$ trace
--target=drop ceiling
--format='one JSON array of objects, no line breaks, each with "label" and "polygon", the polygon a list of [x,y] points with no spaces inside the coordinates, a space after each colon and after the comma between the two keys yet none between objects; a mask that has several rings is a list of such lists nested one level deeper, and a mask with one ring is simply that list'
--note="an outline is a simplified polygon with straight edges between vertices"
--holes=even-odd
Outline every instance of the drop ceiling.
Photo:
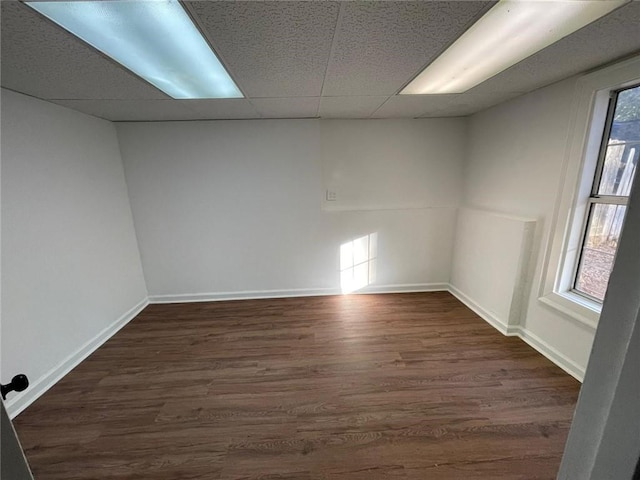
[{"label": "drop ceiling", "polygon": [[406,96],[396,95],[405,85],[461,34],[495,2],[483,1],[187,1],[183,2],[245,95],[243,99],[174,100],[19,2],[3,0],[1,7],[1,81],[3,87],[109,120],[120,121],[274,118],[405,118],[468,115],[554,82],[640,52],[640,1],[634,1],[534,55],[463,94]]}]

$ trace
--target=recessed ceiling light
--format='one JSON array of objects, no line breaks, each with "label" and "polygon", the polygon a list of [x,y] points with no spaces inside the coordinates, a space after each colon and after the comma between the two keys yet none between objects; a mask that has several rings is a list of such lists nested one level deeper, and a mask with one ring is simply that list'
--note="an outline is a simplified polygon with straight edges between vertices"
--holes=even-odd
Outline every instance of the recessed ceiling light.
[{"label": "recessed ceiling light", "polygon": [[178,0],[152,0],[136,1],[110,0],[106,1],[37,1],[25,3],[81,39],[113,59],[175,99],[232,98],[242,98],[242,94]]},{"label": "recessed ceiling light", "polygon": [[399,93],[404,94],[437,94],[462,93],[605,15],[629,1],[628,0],[501,0],[473,25]]}]

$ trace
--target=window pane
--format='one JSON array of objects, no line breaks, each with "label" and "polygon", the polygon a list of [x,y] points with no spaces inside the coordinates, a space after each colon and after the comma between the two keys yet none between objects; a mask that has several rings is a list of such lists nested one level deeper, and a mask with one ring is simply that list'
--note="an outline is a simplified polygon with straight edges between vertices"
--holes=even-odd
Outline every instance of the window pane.
[{"label": "window pane", "polygon": [[611,138],[618,139],[621,141],[640,141],[640,86],[624,90],[619,92],[616,104],[614,117],[611,134]]},{"label": "window pane", "polygon": [[578,271],[575,289],[603,301],[613,264],[626,209],[626,206],[605,204],[593,204],[590,214],[587,233]]},{"label": "window pane", "polygon": [[603,195],[629,196],[640,151],[640,144],[610,144],[607,148],[598,194]]},{"label": "window pane", "polygon": [[605,195],[628,196],[640,153],[640,86],[619,92],[616,102],[611,130],[607,145],[604,163],[598,190],[598,194]]}]

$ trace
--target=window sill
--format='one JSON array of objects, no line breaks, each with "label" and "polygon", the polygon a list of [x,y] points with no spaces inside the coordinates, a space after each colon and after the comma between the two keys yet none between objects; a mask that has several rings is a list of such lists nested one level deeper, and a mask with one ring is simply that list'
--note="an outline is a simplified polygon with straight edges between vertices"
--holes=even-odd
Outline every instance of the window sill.
[{"label": "window sill", "polygon": [[539,301],[548,306],[555,309],[568,316],[574,320],[586,326],[595,330],[597,327],[602,305],[596,302],[569,291],[570,292],[556,293],[557,292],[550,293],[539,298]]}]

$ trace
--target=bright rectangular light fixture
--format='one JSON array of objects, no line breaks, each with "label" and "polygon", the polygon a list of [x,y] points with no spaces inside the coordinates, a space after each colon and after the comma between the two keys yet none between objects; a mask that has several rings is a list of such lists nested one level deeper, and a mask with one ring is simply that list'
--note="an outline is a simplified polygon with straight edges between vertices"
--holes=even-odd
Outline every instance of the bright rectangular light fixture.
[{"label": "bright rectangular light fixture", "polygon": [[178,0],[108,0],[104,1],[37,1],[25,3],[175,99],[230,98],[243,98],[242,94]]},{"label": "bright rectangular light fixture", "polygon": [[399,93],[404,94],[439,94],[462,93],[605,15],[629,1],[624,0],[501,0],[473,25]]}]

